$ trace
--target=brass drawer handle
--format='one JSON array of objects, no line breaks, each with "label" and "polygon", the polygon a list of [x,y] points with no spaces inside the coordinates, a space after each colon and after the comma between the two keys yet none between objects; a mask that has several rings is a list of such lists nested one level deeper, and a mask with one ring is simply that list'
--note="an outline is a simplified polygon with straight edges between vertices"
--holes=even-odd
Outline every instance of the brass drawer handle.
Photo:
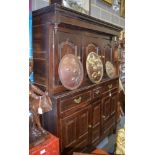
[{"label": "brass drawer handle", "polygon": [[88,128],[92,128],[92,125],[88,125]]},{"label": "brass drawer handle", "polygon": [[105,117],[106,116],[102,115],[102,118],[105,119]]},{"label": "brass drawer handle", "polygon": [[98,90],[94,92],[96,93],[95,94],[97,95],[101,92]]},{"label": "brass drawer handle", "polygon": [[82,98],[83,97],[78,97],[80,98],[74,99],[74,102],[78,104],[81,102]]},{"label": "brass drawer handle", "polygon": [[111,89],[112,88],[112,84],[108,85],[108,88]]}]

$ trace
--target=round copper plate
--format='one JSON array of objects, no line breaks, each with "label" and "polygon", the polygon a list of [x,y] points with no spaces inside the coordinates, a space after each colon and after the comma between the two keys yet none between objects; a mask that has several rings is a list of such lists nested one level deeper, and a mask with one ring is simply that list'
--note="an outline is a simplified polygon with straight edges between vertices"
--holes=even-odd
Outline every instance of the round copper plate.
[{"label": "round copper plate", "polygon": [[109,78],[114,78],[116,75],[116,71],[113,65],[110,61],[106,61],[105,68],[106,66],[106,72]]},{"label": "round copper plate", "polygon": [[83,80],[83,75],[84,75],[83,71],[83,67],[80,61],[75,55],[71,54],[66,54],[61,60],[59,64],[59,66],[58,71],[60,80],[64,87],[70,90],[72,90],[78,88],[81,84]]},{"label": "round copper plate", "polygon": [[95,52],[92,52],[88,54],[86,62],[86,67],[88,75],[90,79],[93,83],[98,83],[102,80],[103,74],[103,66],[102,62],[100,58]]}]

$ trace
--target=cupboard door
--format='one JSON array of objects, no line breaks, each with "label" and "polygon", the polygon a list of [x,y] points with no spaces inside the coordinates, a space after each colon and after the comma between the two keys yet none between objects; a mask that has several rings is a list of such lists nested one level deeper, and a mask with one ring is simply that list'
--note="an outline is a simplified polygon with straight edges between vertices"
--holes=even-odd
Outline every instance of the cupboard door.
[{"label": "cupboard door", "polygon": [[73,116],[68,118],[62,119],[62,130],[61,128],[62,132],[62,141],[63,141],[62,143],[63,147],[69,147],[76,144],[77,140],[77,126],[78,118],[75,116]]},{"label": "cupboard door", "polygon": [[88,127],[89,123],[88,120],[89,122],[88,110],[86,111],[82,111],[82,112],[79,116],[79,131],[78,135],[79,139],[80,139],[86,135],[88,134]]},{"label": "cupboard door", "polygon": [[[97,101],[93,103],[92,112],[92,143],[95,143],[99,141],[100,137],[100,126],[101,112],[101,100],[97,100]],[[90,125],[89,127],[91,127]]]},{"label": "cupboard door", "polygon": [[103,97],[101,105],[101,137],[103,138],[105,135],[105,123],[107,122],[110,117],[110,105],[111,99],[109,95],[107,93],[107,95]]},{"label": "cupboard door", "polygon": [[[73,114],[68,117],[65,118],[61,120],[61,129],[60,129],[62,133],[62,138],[61,147],[62,151],[71,151],[72,153],[72,149],[77,148],[75,149],[79,150],[83,148],[88,145],[89,141],[88,125],[89,123],[89,106],[84,109],[83,109],[78,112]],[[80,145],[83,144],[82,146]]]},{"label": "cupboard door", "polygon": [[82,151],[83,149],[84,148],[88,145],[89,141],[89,132],[88,128],[89,124],[89,117],[90,111],[89,113],[89,108],[88,108],[84,110],[81,110],[81,111],[78,116],[78,144],[76,144],[75,149],[76,147],[76,151]]},{"label": "cupboard door", "polygon": [[111,99],[111,107],[110,112],[111,116],[115,114],[116,113],[117,103],[118,93],[116,92],[112,94]]}]

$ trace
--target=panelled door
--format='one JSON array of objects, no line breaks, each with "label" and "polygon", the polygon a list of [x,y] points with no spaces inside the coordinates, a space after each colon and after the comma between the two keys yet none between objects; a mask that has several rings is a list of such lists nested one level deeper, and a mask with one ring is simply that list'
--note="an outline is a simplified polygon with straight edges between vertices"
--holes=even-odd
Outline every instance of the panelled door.
[{"label": "panelled door", "polygon": [[118,94],[117,91],[113,93],[112,92],[111,99],[111,104],[110,108],[111,106],[110,113],[111,116],[115,114],[116,112],[117,103],[118,99],[116,98],[118,98]]},{"label": "panelled door", "polygon": [[110,109],[111,105],[111,95],[107,93],[102,99],[102,103],[101,106],[102,104],[101,117],[103,121],[107,121],[110,117],[110,113],[111,107]]},{"label": "panelled door", "polygon": [[103,96],[101,106],[101,137],[105,136],[104,135],[104,130],[105,128],[104,129],[105,123],[106,122],[107,122],[111,115],[110,116],[111,112],[111,95],[108,93],[107,93]]},{"label": "panelled door", "polygon": [[84,109],[83,109],[76,113],[72,114],[72,115],[61,120],[61,124],[62,124],[60,131],[61,129],[62,136],[61,134],[62,139],[61,146],[62,149],[72,150],[73,148],[77,148],[75,149],[80,150],[82,148],[83,148],[88,145],[89,141],[88,137],[89,133],[88,134],[89,128],[89,113],[90,107],[88,106]]},{"label": "panelled door", "polygon": [[93,144],[99,142],[100,138],[100,128],[101,122],[100,124],[101,120],[100,122],[101,116],[101,99],[99,99],[93,103],[92,108],[92,125],[89,125],[89,128],[92,128],[92,140],[91,140]]}]

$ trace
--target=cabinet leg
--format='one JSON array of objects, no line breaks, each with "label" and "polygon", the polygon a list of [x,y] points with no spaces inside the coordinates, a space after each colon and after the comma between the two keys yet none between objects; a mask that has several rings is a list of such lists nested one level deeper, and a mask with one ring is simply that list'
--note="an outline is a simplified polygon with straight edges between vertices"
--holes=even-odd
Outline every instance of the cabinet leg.
[{"label": "cabinet leg", "polygon": [[113,134],[116,134],[116,129],[113,129]]}]

